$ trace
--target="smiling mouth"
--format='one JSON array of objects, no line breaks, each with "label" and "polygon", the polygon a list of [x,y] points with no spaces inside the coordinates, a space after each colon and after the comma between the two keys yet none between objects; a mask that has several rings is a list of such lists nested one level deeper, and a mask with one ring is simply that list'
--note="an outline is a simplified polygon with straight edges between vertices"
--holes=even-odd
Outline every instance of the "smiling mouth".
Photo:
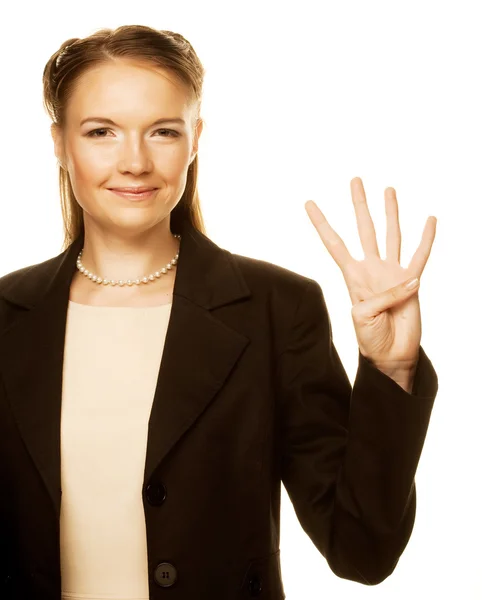
[{"label": "smiling mouth", "polygon": [[147,198],[153,195],[157,192],[158,188],[155,188],[139,192],[131,190],[124,190],[120,189],[112,188],[108,190],[118,195],[131,199],[142,199]]}]

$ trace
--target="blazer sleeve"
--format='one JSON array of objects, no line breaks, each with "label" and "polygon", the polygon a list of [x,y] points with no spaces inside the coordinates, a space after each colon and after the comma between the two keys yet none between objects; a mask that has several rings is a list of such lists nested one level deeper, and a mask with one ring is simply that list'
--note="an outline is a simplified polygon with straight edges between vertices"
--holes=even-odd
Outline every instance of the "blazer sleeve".
[{"label": "blazer sleeve", "polygon": [[338,577],[370,585],[379,584],[393,572],[410,538],[415,520],[416,502],[415,475],[425,438],[438,386],[438,379],[431,362],[421,346],[412,393],[408,393],[358,352],[358,370],[352,387],[333,343],[331,323],[320,284],[310,279],[303,292],[287,335],[286,344],[278,357],[277,370],[279,424],[281,456],[281,478],[302,527]]}]

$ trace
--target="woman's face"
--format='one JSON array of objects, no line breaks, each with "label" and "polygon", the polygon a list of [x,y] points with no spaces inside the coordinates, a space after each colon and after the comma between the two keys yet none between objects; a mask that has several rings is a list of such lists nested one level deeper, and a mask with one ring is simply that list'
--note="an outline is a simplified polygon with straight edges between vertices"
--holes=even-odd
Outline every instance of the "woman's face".
[{"label": "woman's face", "polygon": [[[101,228],[132,228],[133,233],[148,229],[168,216],[180,199],[185,187],[188,168],[197,151],[197,142],[202,130],[202,120],[196,123],[195,104],[189,104],[188,89],[170,72],[123,60],[95,67],[84,73],[68,103],[65,128],[61,133],[53,124],[52,133],[57,157],[68,171],[75,196],[83,210],[86,227],[92,222]],[[144,200],[132,201],[111,192],[109,188],[136,186],[148,186],[158,188],[154,195]],[[160,119],[166,119],[161,123],[154,123]],[[89,119],[100,118],[97,122]]]}]

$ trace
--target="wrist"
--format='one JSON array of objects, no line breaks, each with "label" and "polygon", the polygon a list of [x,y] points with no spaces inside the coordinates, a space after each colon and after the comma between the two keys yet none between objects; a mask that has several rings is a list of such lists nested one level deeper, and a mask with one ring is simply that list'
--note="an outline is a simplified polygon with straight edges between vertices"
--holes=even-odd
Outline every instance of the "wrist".
[{"label": "wrist", "polygon": [[389,377],[394,381],[407,392],[411,394],[412,392],[416,369],[416,365],[412,367],[408,368],[392,367],[388,367],[384,365],[378,365],[374,363],[375,367]]}]

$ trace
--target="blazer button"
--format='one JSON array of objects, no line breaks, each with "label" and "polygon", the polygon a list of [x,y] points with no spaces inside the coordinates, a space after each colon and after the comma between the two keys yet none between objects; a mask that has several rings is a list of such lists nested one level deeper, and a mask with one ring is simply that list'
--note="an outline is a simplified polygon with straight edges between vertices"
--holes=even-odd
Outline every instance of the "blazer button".
[{"label": "blazer button", "polygon": [[249,580],[248,589],[249,591],[251,596],[259,596],[262,590],[262,580],[260,576],[256,574]]},{"label": "blazer button", "polygon": [[162,587],[170,587],[176,582],[177,578],[177,570],[171,563],[165,562],[158,565],[155,570],[154,576],[156,583]]},{"label": "blazer button", "polygon": [[150,504],[154,506],[160,506],[165,501],[167,493],[164,484],[160,483],[153,483],[148,485],[146,489],[146,493],[147,499]]}]

